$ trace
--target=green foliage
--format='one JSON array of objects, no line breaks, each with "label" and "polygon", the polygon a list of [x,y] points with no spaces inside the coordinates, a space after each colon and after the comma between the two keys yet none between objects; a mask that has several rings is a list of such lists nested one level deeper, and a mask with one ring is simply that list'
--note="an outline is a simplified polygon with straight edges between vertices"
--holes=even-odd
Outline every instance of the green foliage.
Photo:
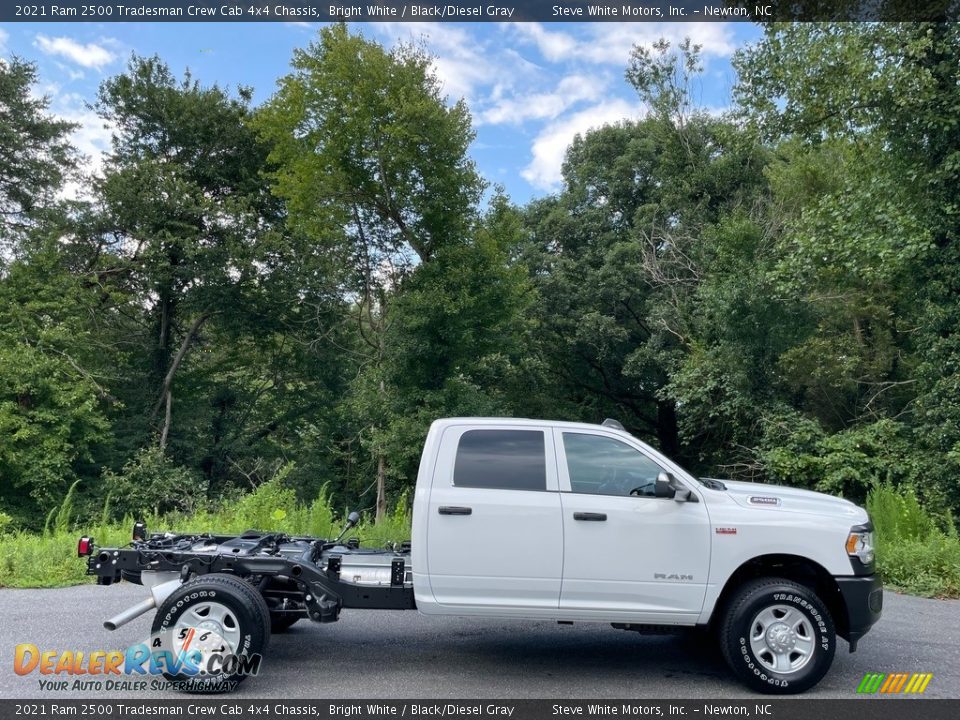
[{"label": "green foliage", "polygon": [[[189,513],[175,513],[163,516],[148,515],[144,518],[151,529],[187,532],[241,533],[251,529],[332,538],[339,534],[346,512],[342,516],[333,509],[325,489],[309,504],[297,501],[291,488],[284,485],[294,468],[289,464],[254,491],[212,510],[202,509]],[[20,531],[4,532],[0,523],[0,587],[55,587],[89,582],[83,562],[76,557],[76,542],[80,531],[58,523],[48,533],[37,534]],[[408,540],[410,535],[411,518],[407,495],[402,494],[392,511],[379,523],[374,523],[367,515],[346,537],[358,537],[365,547],[379,547]],[[100,546],[122,546],[128,543],[134,518],[126,516],[121,523],[101,521],[94,536]]]},{"label": "green foliage", "polygon": [[21,238],[45,212],[53,208],[56,194],[74,167],[77,153],[67,140],[67,135],[76,126],[48,115],[49,101],[46,97],[37,97],[32,91],[37,79],[36,66],[17,57],[0,60],[0,148],[4,149],[0,157],[0,264],[1,268],[10,251],[17,249],[16,240]]},{"label": "green foliage", "polygon": [[445,105],[427,55],[413,47],[402,46],[390,51],[358,35],[351,35],[343,23],[321,29],[318,38],[305,49],[294,51],[293,73],[280,80],[278,93],[258,113],[257,126],[273,146],[271,158],[275,163],[276,190],[288,200],[292,222],[327,243],[339,243],[348,263],[366,263],[368,254],[393,264],[404,263],[403,248],[411,248],[424,262],[446,244],[465,236],[482,185],[466,152],[473,135],[465,102]]},{"label": "green foliage", "polygon": [[874,523],[879,569],[886,582],[904,591],[933,596],[960,596],[960,541],[951,515],[947,514],[942,528],[919,503],[915,494],[910,490],[900,493],[885,485],[879,485],[870,494],[866,505]]},{"label": "green foliage", "polygon": [[763,39],[738,53],[734,113],[719,117],[696,106],[695,86],[704,79],[698,48],[689,41],[634,49],[625,76],[651,113],[577,136],[566,153],[561,191],[517,209],[496,189],[481,207],[484,184],[467,151],[474,136],[466,104],[446,100],[426,54],[415,46],[386,49],[339,24],[321,29],[264,106],[252,109],[250,88],[226,89],[178,76],[159,58],[138,58],[102,84],[95,109],[116,131],[100,178],[76,178],[93,192],[93,202],[61,202],[56,193],[75,169],[65,124],[47,116],[47,103],[28,94],[36,70],[18,59],[0,65],[0,182],[0,314],[0,532],[12,553],[0,582],[28,583],[27,561],[50,560],[54,583],[80,578],[65,531],[75,522],[122,539],[117,517],[146,516],[153,527],[334,533],[347,507],[380,519],[356,532],[377,543],[403,538],[421,445],[431,420],[454,415],[529,416],[596,421],[610,415],[697,473],[785,483],[869,501],[878,515],[888,576],[923,593],[956,592],[952,515],[960,511],[960,92],[957,24],[770,24]]},{"label": "green foliage", "polygon": [[102,483],[114,499],[113,514],[143,517],[149,513],[158,514],[179,511],[189,512],[206,502],[206,481],[200,474],[175,463],[162,449],[152,446],[142,450],[117,473],[107,470],[104,474]]}]

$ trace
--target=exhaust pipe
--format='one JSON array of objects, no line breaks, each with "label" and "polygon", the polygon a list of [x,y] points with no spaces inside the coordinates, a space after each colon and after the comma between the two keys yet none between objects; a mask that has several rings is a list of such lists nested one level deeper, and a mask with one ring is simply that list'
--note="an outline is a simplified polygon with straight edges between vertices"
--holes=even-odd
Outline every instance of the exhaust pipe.
[{"label": "exhaust pipe", "polygon": [[181,584],[179,572],[167,571],[163,572],[143,571],[141,575],[143,584],[150,589],[150,596],[146,599],[109,619],[102,624],[106,630],[113,631],[142,615],[160,606],[167,597]]},{"label": "exhaust pipe", "polygon": [[151,610],[156,608],[156,601],[152,594],[144,600],[114,616],[103,623],[104,628],[110,631],[113,631]]}]

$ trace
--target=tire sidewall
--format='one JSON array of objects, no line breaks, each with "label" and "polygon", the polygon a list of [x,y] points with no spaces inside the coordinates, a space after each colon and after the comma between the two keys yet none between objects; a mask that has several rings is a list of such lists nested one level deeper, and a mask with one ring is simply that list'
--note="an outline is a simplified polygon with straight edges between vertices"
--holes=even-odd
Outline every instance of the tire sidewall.
[{"label": "tire sidewall", "polygon": [[[754,689],[766,693],[785,694],[802,692],[816,684],[828,671],[834,657],[836,646],[836,635],[832,618],[823,603],[810,590],[791,583],[769,584],[756,588],[745,600],[736,607],[725,637],[727,657],[734,670]],[[814,641],[813,655],[804,667],[795,672],[787,674],[777,673],[764,667],[754,655],[749,642],[752,621],[763,609],[775,605],[783,605],[794,608],[808,618],[813,629]]]},{"label": "tire sidewall", "polygon": [[[159,638],[161,648],[174,648],[173,637],[177,623],[191,607],[208,602],[217,602],[229,608],[236,618],[242,635],[233,654],[243,657],[250,657],[255,653],[262,652],[265,644],[265,635],[263,631],[263,619],[258,617],[259,611],[238,589],[225,585],[201,584],[194,587],[186,585],[179,589],[164,601],[155,617],[152,628],[154,637]],[[215,674],[194,674],[163,672],[164,678],[177,683],[187,682],[199,692],[209,692],[215,687],[243,679],[244,675],[222,671]]]}]

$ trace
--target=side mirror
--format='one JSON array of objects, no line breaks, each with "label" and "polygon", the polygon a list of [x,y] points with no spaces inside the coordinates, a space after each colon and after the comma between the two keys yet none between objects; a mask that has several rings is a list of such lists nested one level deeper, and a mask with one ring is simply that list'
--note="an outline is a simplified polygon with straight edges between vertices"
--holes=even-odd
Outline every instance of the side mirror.
[{"label": "side mirror", "polygon": [[354,527],[359,522],[360,516],[359,512],[354,511],[349,514],[347,518],[347,527]]},{"label": "side mirror", "polygon": [[687,502],[691,500],[691,491],[678,483],[674,477],[665,471],[661,471],[656,479],[654,490],[655,497],[662,498],[672,498],[677,502]]},{"label": "side mirror", "polygon": [[661,471],[655,481],[654,490],[654,496],[658,498],[675,498],[676,492],[672,479],[666,472]]}]

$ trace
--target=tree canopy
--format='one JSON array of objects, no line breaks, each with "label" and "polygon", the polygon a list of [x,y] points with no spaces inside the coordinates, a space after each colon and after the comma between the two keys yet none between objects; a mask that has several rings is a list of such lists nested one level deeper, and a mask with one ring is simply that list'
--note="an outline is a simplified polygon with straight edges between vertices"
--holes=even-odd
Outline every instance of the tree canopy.
[{"label": "tree canopy", "polygon": [[596,422],[610,415],[699,474],[787,483],[862,499],[878,483],[908,487],[941,516],[960,510],[960,208],[956,203],[960,162],[960,38],[956,24],[777,24],[736,56],[735,108],[722,116],[698,107],[690,91],[702,71],[698,48],[689,42],[635,48],[624,74],[649,112],[578,136],[566,152],[561,190],[520,207],[481,178],[469,156],[473,133],[468,107],[444,97],[427,55],[413,46],[386,49],[339,24],[320,30],[264,104],[253,108],[251,89],[205,86],[156,58],[133,57],[125,71],[103,82],[94,107],[114,134],[101,174],[80,180],[91,192],[81,201],[65,201],[63,187],[83,166],[67,139],[71,128],[30,92],[36,68],[16,58],[0,66],[0,513],[34,530],[73,484],[80,512],[98,513],[108,492],[114,514],[185,510],[225,501],[281,473],[287,488],[307,499],[324,487],[335,504],[383,515],[413,487],[422,440],[432,419],[455,415],[533,416]]}]

